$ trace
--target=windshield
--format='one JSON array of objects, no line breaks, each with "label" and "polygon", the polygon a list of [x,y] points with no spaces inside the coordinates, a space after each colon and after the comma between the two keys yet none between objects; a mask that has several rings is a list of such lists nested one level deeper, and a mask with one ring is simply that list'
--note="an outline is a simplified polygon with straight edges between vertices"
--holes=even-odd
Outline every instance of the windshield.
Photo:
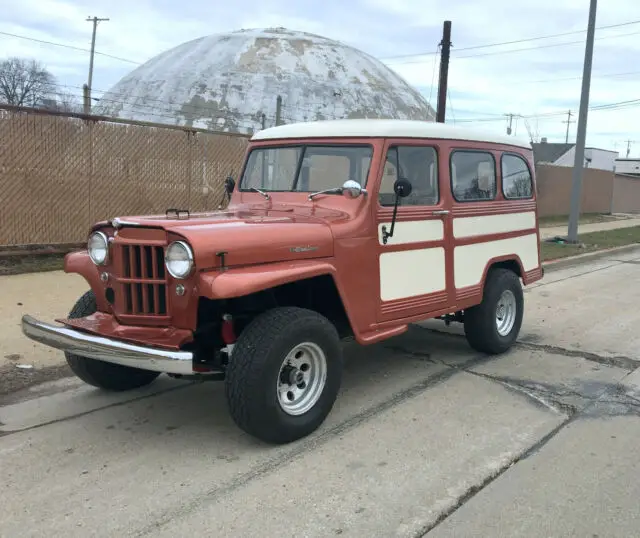
[{"label": "windshield", "polygon": [[300,192],[312,192],[341,187],[348,180],[354,180],[364,188],[366,184],[372,156],[372,147],[367,145],[299,145],[267,148],[257,148],[251,151],[239,187],[244,192],[255,188],[263,191]]}]

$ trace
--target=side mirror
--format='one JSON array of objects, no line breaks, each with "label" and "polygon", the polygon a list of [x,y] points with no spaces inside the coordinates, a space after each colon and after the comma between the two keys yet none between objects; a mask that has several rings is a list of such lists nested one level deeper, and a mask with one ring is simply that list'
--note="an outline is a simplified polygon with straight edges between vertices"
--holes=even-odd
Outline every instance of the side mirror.
[{"label": "side mirror", "polygon": [[345,197],[350,198],[357,198],[362,194],[366,194],[367,192],[357,181],[351,180],[347,180],[342,187],[342,193]]},{"label": "side mirror", "polygon": [[387,230],[387,226],[382,226],[382,234],[383,244],[387,244],[389,238],[393,236],[395,224],[397,216],[398,199],[409,196],[412,191],[412,184],[406,178],[398,178],[394,183],[395,200],[393,213],[390,230]]},{"label": "side mirror", "polygon": [[235,187],[235,181],[232,176],[229,176],[225,179],[224,184],[225,191],[229,196],[232,193]]},{"label": "side mirror", "polygon": [[400,178],[395,181],[393,188],[395,193],[397,197],[402,198],[407,197],[411,194],[412,190],[412,186],[411,182],[404,178]]}]

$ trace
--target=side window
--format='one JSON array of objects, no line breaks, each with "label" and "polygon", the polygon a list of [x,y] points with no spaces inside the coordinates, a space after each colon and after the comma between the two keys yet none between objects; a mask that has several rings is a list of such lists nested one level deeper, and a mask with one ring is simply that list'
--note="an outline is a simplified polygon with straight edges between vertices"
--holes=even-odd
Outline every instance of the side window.
[{"label": "side window", "polygon": [[435,148],[423,146],[393,146],[388,149],[379,192],[379,201],[382,206],[393,206],[395,202],[394,184],[398,177],[404,178],[410,181],[412,185],[412,193],[407,197],[399,200],[399,205],[405,206],[410,205],[436,205],[439,200],[437,154]]},{"label": "side window", "polygon": [[519,156],[508,154],[503,154],[501,160],[502,186],[504,197],[508,199],[514,199],[531,198],[533,195],[532,177],[528,166],[525,160]]},{"label": "side window", "polygon": [[469,201],[492,200],[496,198],[496,168],[494,159],[491,153],[476,151],[458,151],[453,152],[451,158],[451,176],[452,192],[456,200],[460,202]]}]

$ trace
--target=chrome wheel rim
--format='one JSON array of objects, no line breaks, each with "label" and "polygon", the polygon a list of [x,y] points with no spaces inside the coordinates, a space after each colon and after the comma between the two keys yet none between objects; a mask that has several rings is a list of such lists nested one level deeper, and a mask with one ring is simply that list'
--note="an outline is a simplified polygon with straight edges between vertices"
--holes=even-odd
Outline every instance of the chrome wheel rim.
[{"label": "chrome wheel rim", "polygon": [[507,336],[513,328],[515,324],[517,309],[517,303],[514,293],[510,290],[504,290],[499,299],[496,310],[496,326],[498,333],[502,336]]},{"label": "chrome wheel rim", "polygon": [[324,351],[316,343],[306,342],[294,347],[287,355],[282,364],[279,372],[276,386],[278,402],[282,410],[286,413],[294,416],[301,415],[309,411],[318,401],[326,384],[327,370],[327,363]]}]

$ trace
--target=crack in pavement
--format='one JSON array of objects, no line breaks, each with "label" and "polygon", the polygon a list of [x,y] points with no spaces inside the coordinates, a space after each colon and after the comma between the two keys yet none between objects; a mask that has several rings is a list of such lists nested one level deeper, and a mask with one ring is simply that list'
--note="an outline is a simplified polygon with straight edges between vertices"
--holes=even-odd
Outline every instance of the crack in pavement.
[{"label": "crack in pavement", "polygon": [[[480,492],[518,463],[536,454],[567,426],[577,420],[633,415],[640,416],[640,399],[628,394],[623,384],[624,379],[634,372],[629,372],[616,383],[602,383],[598,385],[601,389],[595,394],[585,394],[564,385],[560,386],[481,373],[451,365],[451,367],[498,383],[524,395],[529,399],[550,407],[566,414],[567,418],[536,443],[506,463],[479,483],[471,486],[446,510],[441,513],[435,521],[425,526],[414,535],[415,538],[423,538]],[[583,406],[568,404],[560,399],[568,395],[583,400]]]},{"label": "crack in pavement", "polygon": [[585,351],[568,349],[553,345],[541,344],[523,341],[520,341],[515,344],[516,348],[540,351],[552,354],[570,357],[583,358],[589,361],[608,366],[612,366],[631,371],[640,367],[640,360],[632,357],[621,355],[607,356]]},{"label": "crack in pavement", "polygon": [[424,537],[447,519],[479,493],[496,480],[512,467],[521,461],[528,458],[538,452],[556,436],[561,431],[575,420],[578,415],[577,413],[568,417],[546,435],[533,445],[517,455],[494,472],[489,475],[482,481],[470,487],[461,495],[452,504],[449,508],[441,513],[436,520],[420,529],[414,534],[414,538],[422,538]]},{"label": "crack in pavement", "polygon": [[[631,371],[640,367],[640,359],[635,358],[623,355],[618,355],[608,356],[586,351],[569,349],[558,346],[528,342],[521,340],[512,345],[516,349],[526,349],[534,351],[542,351],[546,353],[569,357],[582,358],[588,361],[608,366],[617,367],[626,370]],[[458,339],[465,339],[464,335],[439,330],[418,325],[414,326],[421,330]]]},{"label": "crack in pavement", "polygon": [[[590,418],[594,416],[599,418],[603,416],[600,409],[593,415],[590,410],[597,408],[603,403],[601,398],[606,396],[606,392],[602,396],[594,401],[590,400],[585,407],[576,410],[567,416],[567,418],[532,446],[513,458],[483,480],[477,484],[473,485],[457,498],[455,502],[446,510],[442,512],[434,522],[427,525],[414,534],[414,538],[422,538],[426,536],[439,525],[447,519],[479,493],[518,463],[527,459],[538,453],[543,448],[563,430],[573,422]],[[632,413],[626,411],[625,414],[634,414],[640,416],[640,406],[636,404],[637,409]]]},{"label": "crack in pavement", "polygon": [[[133,536],[146,536],[155,532],[173,521],[187,516],[207,503],[217,502],[220,498],[230,494],[254,480],[264,477],[301,458],[309,452],[350,431],[356,427],[394,407],[399,405],[450,379],[462,371],[448,367],[442,371],[431,375],[408,388],[400,391],[389,398],[349,418],[333,427],[319,433],[303,439],[292,449],[279,454],[231,480],[227,483],[212,489],[183,504],[171,511],[165,513],[161,519],[137,531]],[[498,358],[482,354],[471,357],[465,364],[474,365],[480,365]],[[422,360],[426,360],[434,364],[440,364],[430,358],[425,358],[425,353],[411,353],[405,353],[410,356],[420,356]]]},{"label": "crack in pavement", "polygon": [[[551,282],[541,282],[539,281],[530,286],[527,286],[523,291],[526,293],[530,293],[530,291],[539,288],[552,285],[583,276],[606,270],[616,266],[623,262],[616,260],[610,260],[616,262],[609,265],[602,267],[595,268],[590,270],[578,273],[574,273],[566,277],[550,281]],[[571,269],[571,267],[565,267],[567,268],[558,269],[558,271],[563,270]]]},{"label": "crack in pavement", "polygon": [[627,264],[640,265],[640,260],[611,260],[620,263]]},{"label": "crack in pavement", "polygon": [[183,385],[179,385],[156,391],[150,394],[145,394],[127,399],[125,400],[104,405],[96,408],[51,420],[26,427],[12,430],[4,430],[0,431],[0,438],[45,427],[54,424],[65,422],[70,420],[88,415],[104,410],[122,406],[169,393],[174,391],[181,390],[198,383],[197,381],[185,381]]}]

